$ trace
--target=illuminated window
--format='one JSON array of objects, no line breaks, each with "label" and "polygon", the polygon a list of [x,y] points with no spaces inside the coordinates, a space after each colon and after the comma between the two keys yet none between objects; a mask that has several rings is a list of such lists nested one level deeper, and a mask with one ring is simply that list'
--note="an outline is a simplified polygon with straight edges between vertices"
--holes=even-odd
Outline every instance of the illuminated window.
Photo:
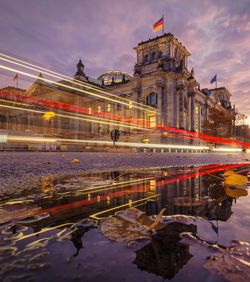
[{"label": "illuminated window", "polygon": [[107,112],[110,112],[111,110],[111,105],[109,103],[107,106]]},{"label": "illuminated window", "polygon": [[156,127],[156,117],[154,114],[153,116],[149,116],[149,127],[152,128]]},{"label": "illuminated window", "polygon": [[132,101],[129,101],[129,109],[132,109]]},{"label": "illuminated window", "polygon": [[90,106],[88,109],[88,114],[90,114],[91,116],[92,112],[92,108]]},{"label": "illuminated window", "polygon": [[149,187],[150,191],[155,191],[156,189],[156,181],[154,180],[150,180],[150,189]]},{"label": "illuminated window", "polygon": [[97,112],[100,113],[101,113],[101,106],[98,106],[97,108]]},{"label": "illuminated window", "polygon": [[146,104],[152,106],[157,106],[157,94],[155,93],[150,93],[146,98]]}]

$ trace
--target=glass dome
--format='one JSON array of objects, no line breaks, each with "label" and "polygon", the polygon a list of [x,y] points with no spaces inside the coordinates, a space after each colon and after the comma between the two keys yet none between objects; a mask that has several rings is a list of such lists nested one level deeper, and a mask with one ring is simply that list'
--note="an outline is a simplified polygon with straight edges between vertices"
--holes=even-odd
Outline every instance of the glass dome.
[{"label": "glass dome", "polygon": [[101,81],[102,85],[107,86],[116,84],[126,82],[130,80],[131,80],[132,76],[125,72],[117,70],[111,70],[113,71],[108,71],[108,72],[101,75],[101,76],[97,79]]}]

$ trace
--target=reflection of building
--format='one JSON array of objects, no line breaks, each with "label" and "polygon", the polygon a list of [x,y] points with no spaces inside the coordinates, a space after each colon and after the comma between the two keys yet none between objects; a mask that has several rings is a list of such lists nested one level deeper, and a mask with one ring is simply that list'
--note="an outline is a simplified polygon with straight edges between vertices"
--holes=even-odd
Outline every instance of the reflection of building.
[{"label": "reflection of building", "polygon": [[136,252],[136,257],[133,263],[135,263],[139,268],[148,272],[153,273],[162,277],[165,279],[169,279],[173,278],[178,271],[187,263],[192,256],[189,252],[189,246],[183,243],[180,243],[180,233],[185,232],[189,232],[196,233],[196,225],[188,225],[180,223],[169,223],[163,230],[159,230],[156,235],[154,235],[150,243],[141,249]]},{"label": "reflection of building", "polygon": [[[133,77],[122,71],[111,71],[101,75],[97,81],[85,75],[84,66],[80,60],[77,65],[77,70],[74,77],[75,81],[60,81],[55,84],[49,83],[44,80],[42,74],[26,91],[22,91],[21,95],[26,97],[27,102],[32,97],[52,102],[46,105],[33,105],[33,108],[40,110],[56,111],[54,102],[60,102],[68,105],[70,111],[70,105],[79,107],[84,109],[84,114],[88,117],[104,116],[111,121],[116,118],[130,126],[134,120],[141,125],[146,125],[153,128],[157,125],[163,125],[201,132],[203,121],[207,119],[210,108],[216,107],[225,111],[232,111],[230,100],[230,93],[224,88],[200,90],[200,85],[195,78],[194,71],[188,71],[188,62],[189,52],[172,34],[168,33],[140,43],[134,48],[137,56]],[[119,128],[127,134],[131,134],[131,128],[112,124],[108,124],[89,121],[57,116],[48,121],[42,119],[42,115],[38,113],[28,113],[20,110],[2,109],[0,117],[0,124],[2,129],[22,131],[28,131],[45,135],[61,136],[67,138],[88,138],[108,135],[114,127]],[[104,90],[116,96],[116,101],[107,100],[86,94],[86,91],[91,91],[96,94],[100,90]],[[89,84],[90,88],[86,85],[78,86],[79,91],[72,89],[78,81]],[[1,96],[8,92],[11,96],[12,89],[1,89]],[[123,99],[130,99],[128,104],[119,103]],[[142,109],[136,108],[135,104],[144,105]],[[157,115],[153,109],[159,110]],[[151,112],[144,110],[151,108]]]}]

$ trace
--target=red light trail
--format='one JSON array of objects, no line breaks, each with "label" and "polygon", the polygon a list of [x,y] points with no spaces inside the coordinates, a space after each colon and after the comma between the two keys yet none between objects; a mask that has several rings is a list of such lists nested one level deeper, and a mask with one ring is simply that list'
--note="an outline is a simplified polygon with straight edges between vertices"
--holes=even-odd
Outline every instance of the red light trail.
[{"label": "red light trail", "polygon": [[[54,214],[61,212],[68,209],[76,208],[95,203],[106,201],[108,196],[111,199],[120,197],[124,195],[128,195],[130,194],[149,191],[150,185],[148,184],[144,184],[140,185],[135,185],[130,188],[126,188],[122,191],[118,191],[104,195],[91,198],[92,199],[85,199],[77,201],[70,203],[64,204],[49,208],[41,209],[41,213],[47,212]],[[224,165],[225,164],[213,165],[203,166],[199,168],[195,172],[187,174],[182,175],[168,179],[162,180],[156,180],[155,187],[161,187],[168,184],[174,183],[178,181],[183,181],[187,179],[193,178],[210,174],[221,171],[228,170],[244,166],[249,165],[248,163],[240,163],[242,164]],[[145,190],[146,187],[149,190]]]}]

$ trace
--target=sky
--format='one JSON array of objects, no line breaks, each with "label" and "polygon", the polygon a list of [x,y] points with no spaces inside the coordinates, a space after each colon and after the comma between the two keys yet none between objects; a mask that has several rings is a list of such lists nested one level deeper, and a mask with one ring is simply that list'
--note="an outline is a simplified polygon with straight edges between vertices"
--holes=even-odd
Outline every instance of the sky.
[{"label": "sky", "polygon": [[200,83],[202,88],[211,88],[210,80],[217,72],[218,86],[226,86],[232,94],[232,101],[240,111],[248,116],[248,123],[250,124],[250,6],[250,0],[125,0],[42,0],[0,0],[0,49],[56,70],[71,76],[75,73],[76,63],[81,58],[85,66],[85,71],[88,76],[97,77],[108,70],[117,69],[132,73],[136,57],[133,48],[140,42],[161,34],[152,32],[152,26],[164,13],[165,21],[165,32],[171,32],[190,51],[189,68],[194,68],[196,78]]}]

